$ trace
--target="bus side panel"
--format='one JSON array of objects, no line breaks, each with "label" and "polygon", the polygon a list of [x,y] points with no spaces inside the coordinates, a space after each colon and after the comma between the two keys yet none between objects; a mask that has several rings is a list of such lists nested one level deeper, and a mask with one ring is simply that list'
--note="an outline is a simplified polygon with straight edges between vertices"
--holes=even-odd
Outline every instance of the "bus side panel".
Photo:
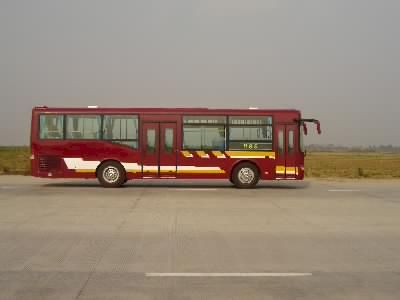
[{"label": "bus side panel", "polygon": [[[97,140],[83,141],[71,141],[63,140],[61,141],[44,141],[33,143],[33,148],[36,153],[40,153],[40,155],[36,155],[34,164],[37,171],[31,173],[34,176],[52,178],[96,178],[96,169],[103,161],[110,160],[115,160],[121,162],[127,170],[128,179],[141,177],[140,169],[136,168],[135,164],[140,161],[140,152],[127,146]],[[128,168],[134,166],[130,169]]]},{"label": "bus side panel", "polygon": [[225,159],[218,158],[209,151],[178,151],[178,167],[177,178],[186,179],[221,179],[228,178],[227,170],[229,169],[227,160]]},{"label": "bus side panel", "polygon": [[230,158],[225,151],[180,151],[178,162],[178,178],[189,178],[220,179],[229,179],[235,167],[242,162],[250,162],[254,164],[258,167],[260,174],[260,179],[266,180],[274,178],[275,163],[273,158]]}]

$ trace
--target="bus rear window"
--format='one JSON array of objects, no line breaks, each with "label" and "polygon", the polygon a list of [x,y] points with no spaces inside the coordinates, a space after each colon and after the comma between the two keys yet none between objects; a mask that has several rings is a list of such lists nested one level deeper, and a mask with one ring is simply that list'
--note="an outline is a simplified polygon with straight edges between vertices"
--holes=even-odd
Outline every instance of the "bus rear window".
[{"label": "bus rear window", "polygon": [[63,122],[64,118],[63,115],[52,115],[48,114],[50,115],[40,115],[40,139],[63,139]]}]

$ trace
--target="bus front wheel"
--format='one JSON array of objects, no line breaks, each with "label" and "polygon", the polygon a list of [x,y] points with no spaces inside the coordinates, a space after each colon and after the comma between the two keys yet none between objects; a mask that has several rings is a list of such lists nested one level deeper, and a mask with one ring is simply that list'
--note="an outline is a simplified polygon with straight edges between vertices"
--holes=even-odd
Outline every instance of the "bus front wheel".
[{"label": "bus front wheel", "polygon": [[258,182],[259,180],[259,173],[258,169],[254,164],[250,163],[241,163],[235,167],[232,176],[233,174],[232,178],[234,185],[238,188],[254,188]]},{"label": "bus front wheel", "polygon": [[122,186],[125,182],[126,178],[125,170],[121,164],[115,161],[107,161],[103,163],[102,163],[98,169],[97,172],[97,177],[100,183],[103,187],[118,187]]}]

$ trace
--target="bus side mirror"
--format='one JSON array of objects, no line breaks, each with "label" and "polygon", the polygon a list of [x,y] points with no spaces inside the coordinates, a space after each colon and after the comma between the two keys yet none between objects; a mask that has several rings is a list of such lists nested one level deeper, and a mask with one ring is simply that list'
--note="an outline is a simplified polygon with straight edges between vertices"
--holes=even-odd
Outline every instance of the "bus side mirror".
[{"label": "bus side mirror", "polygon": [[303,126],[303,129],[304,135],[307,135],[307,129],[306,122],[310,122],[315,123],[318,134],[320,134],[322,133],[321,128],[320,121],[316,119],[296,119],[294,120]]},{"label": "bus side mirror", "polygon": [[316,120],[314,122],[316,125],[318,134],[320,135],[322,133],[321,130],[320,121]]}]

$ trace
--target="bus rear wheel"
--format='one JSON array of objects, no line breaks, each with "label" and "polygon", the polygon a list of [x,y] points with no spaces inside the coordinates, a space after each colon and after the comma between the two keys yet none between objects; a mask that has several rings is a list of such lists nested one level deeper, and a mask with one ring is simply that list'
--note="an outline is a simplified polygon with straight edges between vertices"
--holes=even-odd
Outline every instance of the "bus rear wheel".
[{"label": "bus rear wheel", "polygon": [[232,178],[234,185],[238,188],[254,188],[258,182],[259,180],[259,173],[258,169],[254,164],[250,163],[241,163],[235,167],[233,171]]},{"label": "bus rear wheel", "polygon": [[121,164],[115,161],[107,161],[103,163],[102,163],[98,169],[97,172],[97,177],[99,181],[102,186],[107,188],[118,187],[122,186],[125,182],[126,178],[125,170]]}]

